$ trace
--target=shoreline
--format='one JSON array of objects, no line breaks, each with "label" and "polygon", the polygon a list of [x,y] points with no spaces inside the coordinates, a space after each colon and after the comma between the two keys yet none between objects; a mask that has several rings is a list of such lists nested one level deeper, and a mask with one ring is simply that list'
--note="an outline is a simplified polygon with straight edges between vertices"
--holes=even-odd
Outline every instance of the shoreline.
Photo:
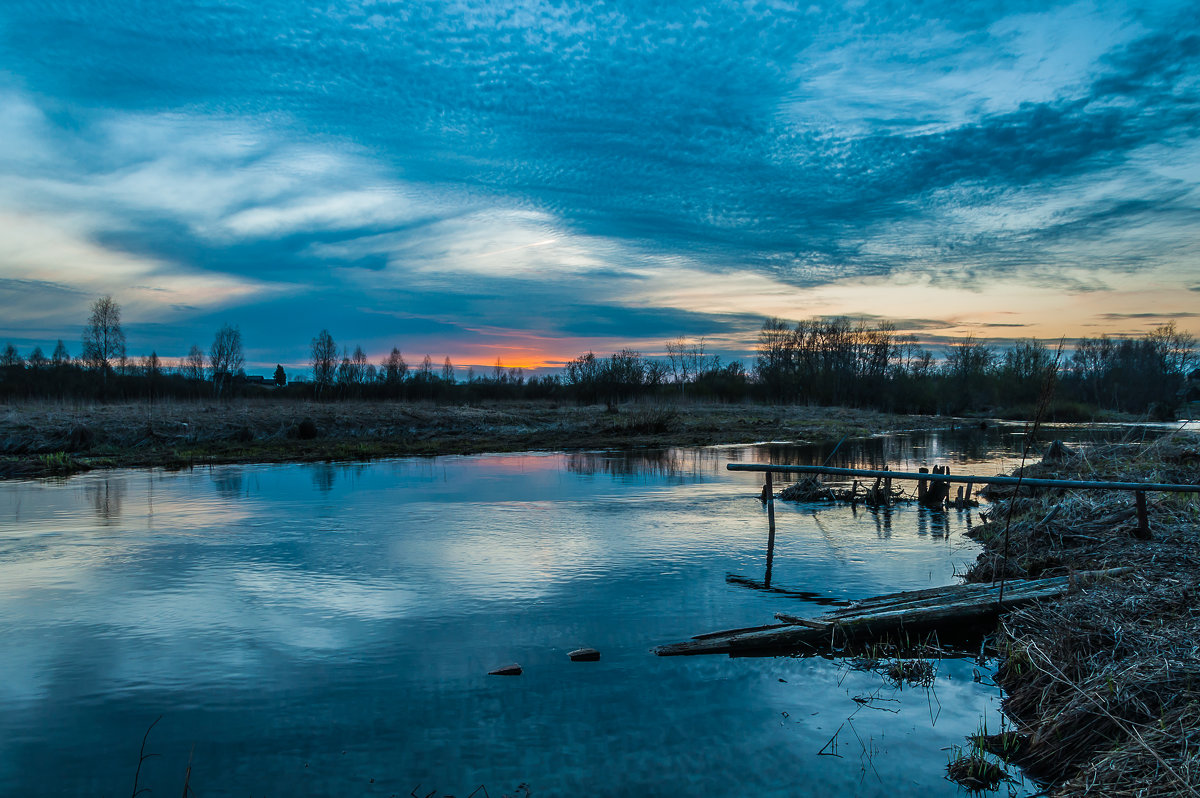
[{"label": "shoreline", "polygon": [[[985,753],[1015,765],[1047,787],[1047,795],[1194,795],[1200,792],[1200,761],[1193,740],[1200,732],[1200,578],[1200,494],[1147,493],[1150,538],[1139,537],[1133,494],[1115,491],[1021,491],[1021,496],[994,496],[991,519],[970,533],[984,548],[966,576],[968,582],[1061,575],[1099,568],[1134,566],[1134,574],[1071,591],[1063,597],[1001,615],[996,641],[1001,658],[995,681],[1004,690],[1003,709],[1013,728],[971,738],[975,751],[966,757],[979,773],[989,765]],[[1059,458],[1028,464],[1024,473],[1030,477],[1200,484],[1200,435],[1182,431],[1144,445],[1114,444],[1068,452]]]},{"label": "shoreline", "polygon": [[371,402],[243,401],[216,401],[94,404],[31,402],[0,405],[0,479],[42,478],[108,468],[186,468],[199,465],[369,460],[393,457],[455,455],[525,451],[563,451],[729,445],[771,441],[814,443],[900,431],[945,428],[965,420],[950,417],[901,415],[846,408],[688,403],[672,404],[628,403],[611,410],[602,405],[580,406],[546,402],[498,402],[475,405],[436,405],[429,403]]}]

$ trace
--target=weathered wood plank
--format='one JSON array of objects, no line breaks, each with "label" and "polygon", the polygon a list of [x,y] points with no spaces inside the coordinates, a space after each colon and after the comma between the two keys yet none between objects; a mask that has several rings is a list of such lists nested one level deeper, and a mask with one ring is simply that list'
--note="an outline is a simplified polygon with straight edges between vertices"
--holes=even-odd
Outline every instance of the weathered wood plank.
[{"label": "weathered wood plank", "polygon": [[[658,647],[655,651],[660,656],[781,651],[828,645],[835,639],[867,640],[900,630],[921,632],[952,624],[959,625],[994,616],[1003,610],[1064,594],[1074,586],[1129,573],[1133,568],[1118,568],[1102,571],[1092,571],[1040,580],[1020,580],[1007,582],[1001,601],[999,585],[963,585],[894,594],[891,602],[872,601],[810,619],[787,615],[778,616],[784,623],[711,633],[678,643]],[[910,601],[904,596],[918,596]]]}]

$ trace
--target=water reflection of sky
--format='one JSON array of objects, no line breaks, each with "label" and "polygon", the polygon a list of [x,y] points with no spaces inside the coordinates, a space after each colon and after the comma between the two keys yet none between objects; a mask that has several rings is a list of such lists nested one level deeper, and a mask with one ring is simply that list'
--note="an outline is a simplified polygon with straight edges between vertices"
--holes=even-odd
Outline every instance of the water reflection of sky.
[{"label": "water reflection of sky", "polygon": [[[399,460],[374,463],[223,467],[174,473],[135,471],[93,473],[62,481],[0,483],[0,672],[0,793],[114,793],[129,783],[144,725],[161,713],[146,777],[160,792],[179,781],[194,744],[193,786],[204,795],[292,792],[406,795],[418,784],[464,795],[483,782],[494,795],[527,781],[537,794],[796,794],[796,784],[841,794],[954,794],[941,776],[946,746],[957,743],[997,706],[996,690],[973,682],[970,662],[944,662],[936,690],[891,691],[877,676],[818,659],[655,658],[651,647],[715,629],[767,622],[776,611],[820,612],[805,596],[848,598],[949,582],[976,554],[963,533],[971,518],[905,507],[885,511],[779,504],[772,593],[729,582],[728,575],[763,578],[766,518],[756,496],[760,475],[726,472],[725,462],[763,461],[904,467],[938,463],[1001,470],[995,447],[1004,434],[912,435],[843,446],[837,452],[772,446],[629,453],[532,454]],[[863,711],[853,696],[882,690],[893,712]],[[564,652],[586,644],[603,650],[599,664],[569,663]],[[488,678],[486,670],[516,660],[526,667],[520,679]],[[815,756],[839,727],[842,758]]]}]

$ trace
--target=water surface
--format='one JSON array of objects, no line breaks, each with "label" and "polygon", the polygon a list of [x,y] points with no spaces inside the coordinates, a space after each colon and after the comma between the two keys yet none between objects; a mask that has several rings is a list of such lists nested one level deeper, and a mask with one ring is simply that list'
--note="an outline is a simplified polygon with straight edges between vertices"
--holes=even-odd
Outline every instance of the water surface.
[{"label": "water surface", "polygon": [[[157,716],[140,785],[177,795],[190,760],[197,795],[356,795],[468,794],[482,783],[493,797],[527,784],[534,795],[954,795],[959,790],[943,778],[947,750],[985,722],[996,728],[999,695],[982,667],[969,660],[942,660],[934,689],[895,688],[879,675],[820,658],[655,658],[651,647],[707,631],[769,622],[776,611],[820,613],[819,601],[951,583],[978,551],[962,533],[979,519],[966,512],[936,513],[910,506],[878,511],[777,503],[778,533],[770,592],[729,581],[731,574],[761,581],[765,569],[766,513],[756,497],[762,475],[726,472],[727,462],[809,462],[903,469],[947,463],[957,472],[997,473],[1013,463],[1012,431],[902,435],[832,447],[746,446],[622,453],[527,454],[392,460],[372,463],[213,467],[182,472],[118,471],[0,485],[0,794],[129,794],[142,735]],[[599,663],[571,663],[565,653],[583,645],[602,650]],[[486,672],[514,661],[524,666],[520,678],[491,677]]]}]

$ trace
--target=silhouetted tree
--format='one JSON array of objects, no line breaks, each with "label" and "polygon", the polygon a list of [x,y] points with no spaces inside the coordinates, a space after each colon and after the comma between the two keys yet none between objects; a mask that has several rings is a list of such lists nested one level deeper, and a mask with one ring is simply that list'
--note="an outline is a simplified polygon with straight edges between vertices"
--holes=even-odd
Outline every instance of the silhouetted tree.
[{"label": "silhouetted tree", "polygon": [[670,366],[659,359],[653,360],[647,359],[645,376],[647,385],[651,387],[657,387],[665,384],[671,375]]},{"label": "silhouetted tree", "polygon": [[758,336],[757,357],[755,367],[755,376],[773,398],[777,400],[785,401],[793,398],[794,335],[787,322],[778,318],[770,318],[764,322]]},{"label": "silhouetted tree", "polygon": [[286,385],[286,373],[281,364],[277,364],[273,377],[275,385],[281,387]]},{"label": "silhouetted tree", "polygon": [[357,384],[361,385],[367,380],[368,372],[369,362],[361,346],[356,346],[355,350],[351,358],[354,371],[354,377]]},{"label": "silhouetted tree", "polygon": [[337,372],[337,383],[355,393],[366,380],[368,361],[360,345],[356,347],[353,354],[349,354],[347,350],[343,348],[343,356]]},{"label": "silhouetted tree", "polygon": [[107,385],[107,374],[112,370],[114,362],[123,360],[125,356],[125,336],[120,321],[120,307],[109,295],[96,299],[92,306],[91,314],[82,336],[83,358],[89,367],[101,372],[103,382]]},{"label": "silhouetted tree", "polygon": [[181,372],[187,379],[199,382],[204,379],[205,365],[205,352],[197,345],[192,345],[187,356],[181,366]]},{"label": "silhouetted tree", "polygon": [[601,364],[593,352],[589,351],[585,354],[575,358],[567,363],[565,368],[564,381],[572,387],[578,400],[585,402],[595,401],[598,393]]},{"label": "silhouetted tree", "polygon": [[45,356],[40,346],[35,346],[29,357],[28,362],[31,369],[37,371],[45,367],[49,364],[49,360]]},{"label": "silhouetted tree", "polygon": [[1054,355],[1042,342],[1032,339],[1020,339],[1002,353],[998,372],[999,384],[999,392],[1005,403],[1023,403],[1036,402],[1050,373],[1057,368]]},{"label": "silhouetted tree", "polygon": [[0,367],[9,368],[20,367],[24,367],[24,362],[15,346],[9,341],[0,355]]},{"label": "silhouetted tree", "polygon": [[315,390],[318,397],[327,389],[332,386],[335,378],[337,350],[335,342],[327,330],[322,330],[316,338],[312,339],[311,346],[311,363]]},{"label": "silhouetted tree", "polygon": [[450,358],[446,355],[441,372],[441,378],[444,382],[451,383],[455,383],[455,371]]},{"label": "silhouetted tree", "polygon": [[1177,329],[1176,322],[1173,320],[1156,328],[1149,333],[1148,338],[1162,359],[1163,368],[1166,373],[1174,375],[1186,375],[1197,367],[1196,338],[1190,334]]},{"label": "silhouetted tree", "polygon": [[996,359],[995,353],[989,346],[975,340],[973,335],[968,335],[950,347],[942,370],[949,379],[949,390],[942,398],[948,409],[956,411],[968,407],[980,408],[988,404],[992,395],[989,381]]},{"label": "silhouetted tree", "polygon": [[161,361],[154,350],[143,361],[142,368],[146,377],[153,379],[161,374]]},{"label": "silhouetted tree", "polygon": [[56,346],[51,357],[52,366],[58,367],[68,365],[71,359],[68,351],[62,339],[58,339]]},{"label": "silhouetted tree", "polygon": [[408,371],[408,367],[398,348],[393,347],[390,353],[381,365],[385,384],[392,388],[398,388],[404,380]]},{"label": "silhouetted tree", "polygon": [[221,394],[224,388],[244,366],[244,354],[239,327],[226,324],[221,327],[216,334],[209,353],[211,376],[217,396]]}]

